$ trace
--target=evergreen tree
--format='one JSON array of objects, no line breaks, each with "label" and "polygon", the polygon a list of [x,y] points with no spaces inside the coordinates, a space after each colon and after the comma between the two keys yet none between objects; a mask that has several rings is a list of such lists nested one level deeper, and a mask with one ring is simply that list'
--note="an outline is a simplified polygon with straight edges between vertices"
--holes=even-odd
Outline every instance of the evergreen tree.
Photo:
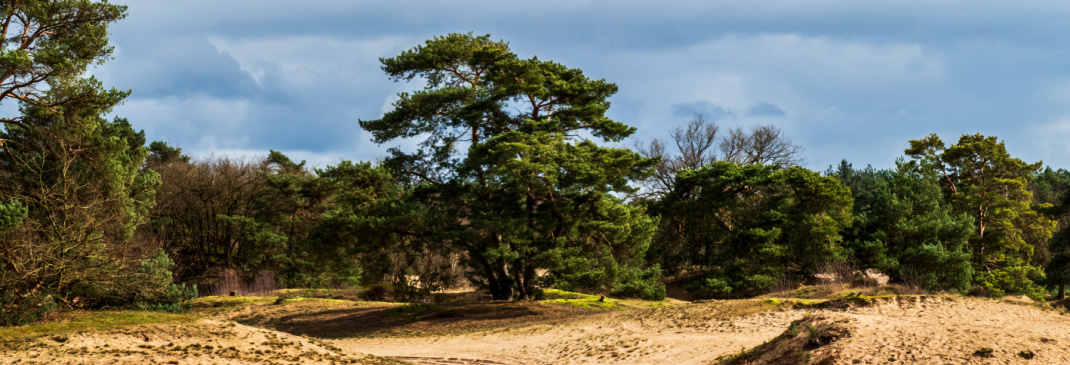
[{"label": "evergreen tree", "polygon": [[973,230],[973,219],[964,213],[952,213],[952,207],[944,201],[943,193],[934,176],[923,173],[900,160],[895,170],[876,170],[871,167],[860,170],[854,169],[844,160],[834,174],[851,189],[854,200],[854,225],[844,232],[845,244],[856,264],[863,268],[877,268],[890,275],[894,281],[918,285],[927,290],[947,290],[965,292],[971,282],[973,271],[967,244]]},{"label": "evergreen tree", "polygon": [[[72,0],[22,0],[5,2],[0,8],[0,45],[0,69],[5,70],[0,76],[0,103],[14,100],[24,105],[51,108],[73,102],[84,103],[87,99],[100,97],[97,82],[92,78],[82,78],[89,65],[103,62],[111,57],[113,49],[108,40],[108,25],[125,17],[126,6],[110,4],[106,1]],[[0,117],[0,122],[8,126],[21,125],[25,130],[30,127],[19,117]],[[64,92],[50,92],[55,87],[65,88]]]},{"label": "evergreen tree", "polygon": [[1064,169],[1053,170],[1049,167],[1037,175],[1030,187],[1034,197],[1034,205],[1037,209],[1050,215],[1056,220],[1058,228],[1050,241],[1047,252],[1040,251],[1037,256],[1044,256],[1046,260],[1034,257],[1034,263],[1043,263],[1045,267],[1045,273],[1048,285],[1056,288],[1056,298],[1061,299],[1065,298],[1066,287],[1070,280],[1070,231],[1067,227],[1070,219],[1070,178],[1070,172]]},{"label": "evergreen tree", "polygon": [[988,137],[978,134],[962,136],[956,144],[947,147],[935,134],[922,139],[910,141],[910,147],[904,152],[912,158],[911,165],[937,176],[943,188],[946,199],[954,208],[954,212],[968,214],[974,221],[974,233],[970,241],[971,260],[975,273],[974,282],[988,291],[989,295],[1023,294],[1039,298],[1044,295],[1035,282],[1043,279],[1044,273],[1031,261],[1037,246],[1044,247],[1052,236],[1056,222],[1032,207],[1033,196],[1028,187],[1034,176],[1042,166],[1041,162],[1030,164],[1010,156],[1002,142],[997,142],[996,137]]},{"label": "evergreen tree", "polygon": [[[414,227],[418,212],[398,204],[404,193],[385,169],[370,164],[345,161],[322,170],[311,171],[304,166],[305,162],[296,163],[278,151],[271,151],[267,160],[269,171],[260,173],[268,188],[265,197],[259,201],[254,216],[224,215],[219,218],[241,228],[237,240],[239,244],[254,247],[251,255],[240,259],[243,268],[257,267],[278,273],[282,282],[289,287],[320,287],[355,286],[361,282],[362,268],[361,255],[372,257],[376,251],[403,252],[414,247],[390,247],[400,242],[394,231],[400,227]],[[369,263],[373,274],[381,278],[385,270],[374,270],[382,261]]]},{"label": "evergreen tree", "polygon": [[[172,300],[170,260],[158,253],[158,248],[133,239],[135,228],[144,221],[155,200],[155,190],[161,181],[156,173],[141,168],[147,154],[143,132],[135,132],[126,120],[119,118],[109,121],[101,117],[127,93],[102,91],[90,102],[67,103],[54,107],[25,106],[22,125],[12,125],[0,134],[5,146],[0,152],[0,201],[8,202],[4,222],[12,223],[11,214],[17,224],[6,224],[0,243],[0,256],[6,263],[0,271],[0,284],[8,301],[5,311],[35,306],[18,298],[37,298],[45,302],[52,300],[71,306],[128,305]],[[62,93],[65,88],[54,88],[49,92]],[[12,319],[11,323],[32,318]]]},{"label": "evergreen tree", "polygon": [[489,289],[494,299],[533,298],[537,269],[548,269],[555,284],[607,291],[615,286],[622,271],[639,269],[655,224],[639,207],[629,206],[612,194],[634,191],[627,183],[649,175],[654,162],[626,149],[602,147],[582,135],[617,142],[633,133],[635,129],[605,117],[609,98],[618,88],[603,80],[590,80],[579,70],[536,58],[522,59],[513,54],[506,43],[491,41],[488,35],[452,34],[428,40],[425,44],[391,58],[381,59],[384,71],[395,80],[411,80],[418,77],[428,82],[424,90],[401,94],[393,109],[378,120],[361,121],[362,127],[371,132],[376,143],[417,136],[427,136],[416,152],[404,152],[395,147],[384,164],[416,186],[413,197],[427,206],[428,231],[419,233],[447,247],[465,252],[473,281]]},{"label": "evergreen tree", "polygon": [[143,132],[136,132],[125,119],[108,120],[103,117],[129,93],[105,88],[94,77],[84,77],[88,66],[110,58],[107,31],[109,24],[125,16],[125,7],[87,0],[9,1],[0,8],[2,43],[0,63],[5,71],[0,76],[0,102],[18,100],[21,115],[0,117],[4,128],[0,133],[0,323],[11,324],[35,320],[60,304],[72,307],[171,303],[191,297],[195,293],[171,284],[170,261],[158,248],[132,238],[153,205],[159,179],[156,173],[142,169],[147,153]]}]

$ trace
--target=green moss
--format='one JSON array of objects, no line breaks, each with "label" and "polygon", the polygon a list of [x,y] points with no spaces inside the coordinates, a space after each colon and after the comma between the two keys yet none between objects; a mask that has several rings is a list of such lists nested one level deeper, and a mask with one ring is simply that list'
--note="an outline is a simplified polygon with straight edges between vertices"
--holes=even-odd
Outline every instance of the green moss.
[{"label": "green moss", "polygon": [[274,302],[278,297],[262,297],[240,296],[207,296],[194,299],[192,303],[195,308],[202,307],[212,307],[237,306],[260,302]]},{"label": "green moss", "polygon": [[544,296],[546,299],[541,302],[574,306],[586,308],[609,310],[621,310],[635,308],[659,308],[673,305],[672,301],[666,300],[656,301],[636,299],[617,299],[596,295],[592,295],[555,289],[544,289]]},{"label": "green moss", "polygon": [[294,298],[286,299],[287,302],[299,302],[303,301],[318,302],[336,302],[361,303],[365,303],[367,302],[345,300],[343,299],[316,298],[315,298],[300,297],[298,298]]},{"label": "green moss", "polygon": [[559,299],[547,300],[543,302],[551,303],[569,305],[586,308],[608,309],[624,309],[617,305],[615,300],[607,299],[600,303],[597,298],[594,299]]},{"label": "green moss", "polygon": [[597,297],[590,295],[580,293],[572,292],[556,289],[544,289],[543,292],[546,300],[567,299],[582,299],[586,297]]},{"label": "green moss", "polygon": [[569,305],[586,308],[607,309],[624,309],[619,304],[620,300],[608,298],[602,296],[598,296],[552,289],[548,289],[544,291],[547,299],[542,302]]}]

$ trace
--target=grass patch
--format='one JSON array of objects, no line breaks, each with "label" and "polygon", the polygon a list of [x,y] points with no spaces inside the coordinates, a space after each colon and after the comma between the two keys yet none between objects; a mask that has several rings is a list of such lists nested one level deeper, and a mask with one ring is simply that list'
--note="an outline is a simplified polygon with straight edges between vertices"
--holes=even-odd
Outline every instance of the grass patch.
[{"label": "grass patch", "polygon": [[640,301],[624,300],[623,303],[628,305],[632,305],[644,308],[659,308],[670,307],[676,303],[665,300],[661,301]]},{"label": "grass patch", "polygon": [[284,297],[288,299],[295,298],[310,298],[331,299],[356,301],[360,301],[360,290],[356,288],[334,289],[313,289],[303,288],[301,289],[281,289],[276,291],[277,296]]},{"label": "grass patch", "polygon": [[952,297],[945,296],[927,295],[863,295],[859,292],[845,292],[823,299],[788,299],[766,298],[763,302],[767,304],[771,304],[775,303],[789,306],[793,308],[808,309],[845,309],[855,307],[865,307],[889,301],[898,301],[902,303],[905,301],[923,301],[935,299],[945,300]]},{"label": "grass patch", "polygon": [[58,321],[11,327],[0,327],[0,344],[9,345],[16,344],[46,336],[65,339],[67,334],[96,331],[104,331],[127,327],[147,324],[185,322],[193,321],[201,317],[195,315],[185,314],[176,314],[147,311],[78,311],[76,312],[68,312],[66,318]]},{"label": "grass patch", "polygon": [[260,302],[268,303],[273,302],[278,298],[276,297],[262,297],[240,296],[207,296],[198,298],[192,300],[192,304],[194,308],[211,308],[224,307],[243,306]]},{"label": "grass patch", "polygon": [[555,289],[545,289],[543,293],[545,298],[542,302],[572,306],[591,309],[610,310],[614,310],[659,308],[671,306],[682,301],[668,299],[659,301],[655,301],[636,299],[618,299],[596,295],[592,295]]},{"label": "grass patch", "polygon": [[626,309],[620,304],[621,300],[605,297],[565,291],[554,289],[547,289],[543,291],[547,299],[542,302],[567,305],[585,308],[609,310],[622,309]]},{"label": "grass patch", "polygon": [[899,296],[924,295],[929,293],[922,290],[912,289],[902,285],[891,284],[873,287],[853,287],[848,284],[827,284],[823,285],[804,286],[797,289],[767,294],[758,297],[763,298],[791,299],[806,300],[826,300],[843,298],[852,295],[857,295],[869,297],[884,297]]}]

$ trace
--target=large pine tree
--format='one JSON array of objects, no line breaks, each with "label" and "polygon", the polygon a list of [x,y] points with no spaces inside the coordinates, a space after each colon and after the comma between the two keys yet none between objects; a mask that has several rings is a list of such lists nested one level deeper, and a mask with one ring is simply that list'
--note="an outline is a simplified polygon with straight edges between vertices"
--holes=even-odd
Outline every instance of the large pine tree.
[{"label": "large pine tree", "polygon": [[415,188],[414,197],[428,206],[429,231],[421,233],[466,254],[473,280],[489,289],[494,299],[532,298],[538,269],[547,269],[555,284],[604,290],[614,287],[623,270],[637,269],[651,238],[654,222],[639,208],[625,204],[612,194],[632,191],[627,182],[649,174],[654,162],[626,149],[604,147],[589,138],[612,142],[632,135],[635,129],[606,117],[608,98],[618,90],[614,83],[587,78],[580,70],[536,58],[522,59],[509,50],[508,44],[469,34],[453,34],[428,40],[425,44],[391,58],[382,59],[383,70],[395,80],[426,79],[426,88],[415,92],[399,94],[393,109],[378,120],[360,121],[378,143],[413,137],[425,138],[414,152],[394,148],[385,163],[399,177],[408,177]]}]

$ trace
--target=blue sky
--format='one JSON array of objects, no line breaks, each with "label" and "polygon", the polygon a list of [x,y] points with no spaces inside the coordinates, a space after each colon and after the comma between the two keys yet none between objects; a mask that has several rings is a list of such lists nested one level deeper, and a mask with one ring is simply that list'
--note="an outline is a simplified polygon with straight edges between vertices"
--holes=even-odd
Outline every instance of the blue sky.
[{"label": "blue sky", "polygon": [[258,155],[272,148],[320,167],[343,159],[366,160],[383,156],[387,147],[374,144],[356,121],[379,118],[399,91],[415,89],[422,85],[391,82],[379,68],[378,58],[393,56],[432,37],[453,32],[473,32],[508,41],[519,56],[553,60],[617,84],[621,91],[611,99],[610,117],[638,128],[639,138],[666,137],[668,130],[699,111],[722,126],[776,124],[805,149],[806,166],[820,170],[845,158],[858,166],[890,167],[911,140],[936,132],[948,142],[967,132],[995,135],[1005,140],[1012,154],[1029,162],[1040,160],[1053,167],[1070,167],[1070,36],[1070,3],[1051,1],[1009,2],[983,1],[680,1],[664,4],[642,1],[311,1],[239,0],[115,1],[129,5],[129,16],[111,28],[116,58],[91,71],[109,85],[134,92],[116,112],[147,132],[149,140],[165,140],[196,156]]}]

